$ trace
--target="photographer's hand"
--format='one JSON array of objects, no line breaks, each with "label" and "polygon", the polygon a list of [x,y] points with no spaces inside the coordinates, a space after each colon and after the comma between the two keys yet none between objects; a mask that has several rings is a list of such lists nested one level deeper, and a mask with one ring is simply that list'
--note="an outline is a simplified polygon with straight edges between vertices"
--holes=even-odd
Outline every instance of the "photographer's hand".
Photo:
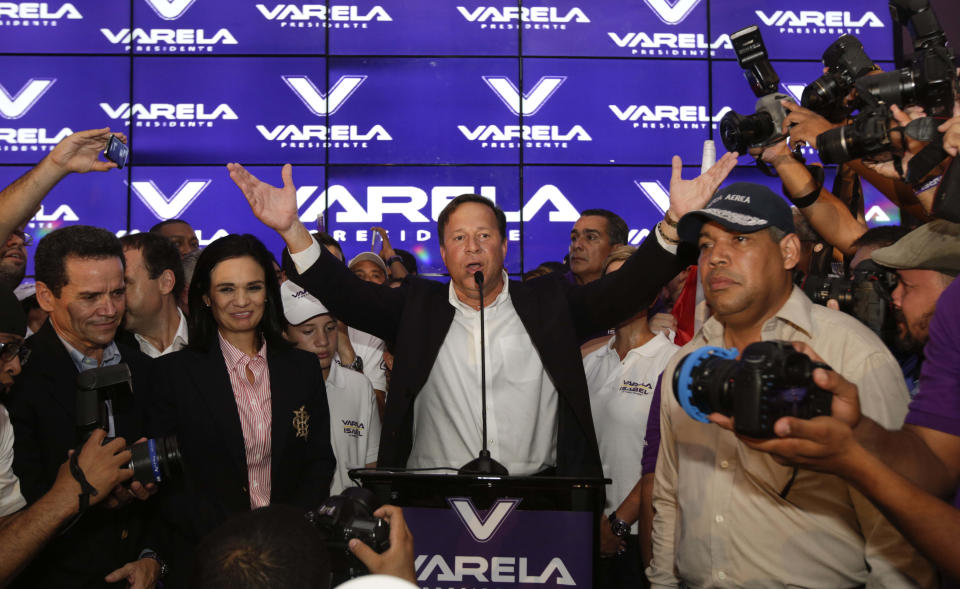
[{"label": "photographer's hand", "polygon": [[780,102],[788,112],[783,124],[782,133],[790,136],[791,148],[799,142],[817,149],[817,137],[823,132],[841,125],[832,123],[825,118],[813,111],[800,106],[789,100],[784,100]]},{"label": "photographer's hand", "polygon": [[[125,448],[126,444],[123,438],[116,438],[108,443],[102,444],[106,434],[104,430],[96,429],[80,450],[78,463],[88,483],[98,491],[96,495],[91,494],[89,499],[91,506],[106,500],[111,496],[111,491],[118,487],[122,487],[122,483],[132,477],[133,471],[124,467],[129,463],[132,454]],[[77,498],[81,491],[79,483],[74,479],[70,472],[68,461],[61,465],[50,494],[69,496],[75,513],[79,506]]]},{"label": "photographer's hand", "polygon": [[[131,481],[129,485],[116,485],[104,503],[104,506],[109,509],[115,509],[123,506],[134,500],[146,501],[159,490],[155,483],[151,483],[144,485],[138,481]],[[146,438],[140,438],[136,443],[146,442]]]},{"label": "photographer's hand", "polygon": [[380,555],[360,540],[354,539],[349,542],[349,550],[374,574],[383,574],[395,576],[404,579],[413,583],[417,583],[414,565],[414,543],[412,534],[405,522],[401,508],[390,505],[386,505],[374,512],[374,516],[384,518],[390,525],[390,548]]},{"label": "photographer's hand", "polygon": [[[901,168],[905,174],[908,168],[909,161],[928,144],[925,142],[917,141],[907,136],[906,133],[901,132],[903,154],[901,157]],[[881,162],[869,162],[863,159],[863,164],[881,175],[894,180],[902,180],[902,179],[895,166],[893,161]],[[899,127],[904,127],[910,123],[912,119],[918,117],[909,115],[895,105],[890,105],[890,112]]]},{"label": "photographer's hand", "polygon": [[938,127],[938,131],[944,134],[943,139],[943,147],[945,151],[953,157],[957,157],[960,146],[960,116],[956,116],[948,120]]}]

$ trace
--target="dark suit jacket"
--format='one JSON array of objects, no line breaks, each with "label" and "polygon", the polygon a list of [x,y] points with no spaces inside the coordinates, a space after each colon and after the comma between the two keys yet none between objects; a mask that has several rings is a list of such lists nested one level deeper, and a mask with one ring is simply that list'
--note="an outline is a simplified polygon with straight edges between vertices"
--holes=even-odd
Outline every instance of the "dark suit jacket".
[{"label": "dark suit jacket", "polygon": [[[76,378],[79,372],[48,320],[38,332],[27,340],[33,351],[7,402],[14,428],[14,470],[20,479],[22,492],[30,504],[51,489],[60,465],[67,459],[68,451],[81,443],[76,426]],[[109,510],[99,506],[92,507],[66,535],[54,539],[28,569],[17,580],[21,586],[45,587],[64,586],[78,587],[103,586],[103,576],[126,563],[135,560],[143,548],[148,547],[163,553],[162,540],[153,533],[159,530],[151,529],[148,539],[143,532],[154,506],[149,502],[133,502],[120,510]],[[142,410],[151,385],[152,361],[137,350],[118,343],[122,359],[130,368],[133,380],[134,402],[130,412],[117,420],[117,434],[132,443],[145,434]]]},{"label": "dark suit jacket", "polygon": [[[526,282],[509,281],[510,299],[559,395],[557,475],[602,476],[602,470],[578,342],[587,335],[611,328],[650,304],[662,286],[681,270],[680,263],[651,236],[619,271],[584,286],[571,285],[558,272]],[[448,302],[448,285],[409,275],[398,289],[358,280],[338,259],[321,247],[321,258],[301,275],[285,255],[286,275],[317,297],[333,314],[355,328],[376,335],[393,345],[395,358],[383,424],[378,466],[404,467],[412,447],[413,404],[419,391],[425,384],[454,317],[454,309]],[[497,346],[491,338],[486,345]]]},{"label": "dark suit jacket", "polygon": [[[158,380],[148,414],[149,430],[152,436],[177,434],[185,471],[174,483],[175,490],[161,503],[164,515],[174,527],[178,551],[183,556],[201,538],[233,514],[250,511],[245,445],[239,415],[225,362],[218,343],[214,342],[206,352],[190,348],[156,359]],[[270,375],[272,414],[271,502],[313,509],[327,498],[335,466],[335,459],[330,445],[329,414],[321,368],[314,355],[295,349],[275,349],[268,345],[267,358]],[[302,408],[309,414],[307,438],[298,437],[294,422],[294,412]],[[181,572],[189,566],[178,557]]]}]

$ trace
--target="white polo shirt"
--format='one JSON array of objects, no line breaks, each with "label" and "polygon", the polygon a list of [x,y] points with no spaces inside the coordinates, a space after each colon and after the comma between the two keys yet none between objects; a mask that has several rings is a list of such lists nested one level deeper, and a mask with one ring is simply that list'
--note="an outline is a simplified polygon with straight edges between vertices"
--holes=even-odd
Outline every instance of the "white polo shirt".
[{"label": "white polo shirt", "polygon": [[[618,508],[642,476],[642,458],[646,428],[651,402],[658,378],[669,360],[679,348],[660,332],[645,344],[628,352],[622,361],[613,346],[614,338],[606,345],[594,351],[583,359],[595,428],[597,435],[604,476],[613,480],[607,493],[605,510],[608,514]],[[631,526],[631,534],[638,534],[638,523]]]},{"label": "white polo shirt", "polygon": [[350,369],[342,367],[333,362],[325,384],[330,414],[330,427],[332,447],[337,461],[337,469],[331,484],[330,495],[340,494],[346,487],[355,486],[346,473],[353,468],[361,468],[370,463],[376,462],[379,448],[381,425],[375,395],[370,381],[363,375]]},{"label": "white polo shirt", "polygon": [[384,341],[375,336],[348,326],[348,334],[351,345],[356,355],[363,359],[363,374],[376,390],[387,391],[386,378],[386,366],[383,360],[383,354],[385,347]]}]

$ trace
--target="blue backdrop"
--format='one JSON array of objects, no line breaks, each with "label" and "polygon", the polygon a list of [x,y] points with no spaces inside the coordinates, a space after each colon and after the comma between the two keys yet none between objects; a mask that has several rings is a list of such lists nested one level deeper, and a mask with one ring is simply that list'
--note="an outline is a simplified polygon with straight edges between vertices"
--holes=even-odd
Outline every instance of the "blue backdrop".
[{"label": "blue backdrop", "polygon": [[[75,0],[74,2],[0,2],[0,184],[8,184],[72,131],[108,126],[130,136],[131,165],[122,171],[69,177],[53,190],[27,231],[38,236],[67,223],[97,224],[119,233],[147,229],[161,219],[179,216],[195,226],[203,244],[228,232],[253,232],[279,252],[281,242],[257,223],[222,166],[230,160],[248,164],[265,180],[279,184],[279,164],[294,163],[302,218],[313,229],[320,215],[349,256],[369,247],[369,227],[386,226],[396,247],[414,251],[426,273],[443,273],[435,229],[436,216],[450,198],[467,191],[492,197],[508,212],[508,271],[516,274],[565,255],[569,230],[581,209],[604,206],[624,216],[637,243],[662,215],[672,154],[683,156],[689,178],[697,173],[702,142],[715,136],[717,120],[730,109],[752,113],[754,98],[732,54],[728,34],[751,23],[759,25],[786,93],[798,97],[804,85],[819,75],[822,50],[843,33],[856,34],[874,60],[890,66],[893,33],[885,1],[777,0],[528,0],[498,3],[474,0],[362,0],[305,4],[244,0]],[[869,188],[866,203],[872,223],[897,222],[897,209]],[[769,183],[743,160],[735,175]]]}]

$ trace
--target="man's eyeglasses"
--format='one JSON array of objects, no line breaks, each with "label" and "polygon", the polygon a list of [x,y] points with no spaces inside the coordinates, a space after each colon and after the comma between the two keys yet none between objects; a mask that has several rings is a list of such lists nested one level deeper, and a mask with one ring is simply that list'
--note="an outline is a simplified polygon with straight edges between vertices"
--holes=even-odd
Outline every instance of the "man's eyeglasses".
[{"label": "man's eyeglasses", "polygon": [[14,342],[10,342],[8,343],[0,343],[0,362],[9,362],[15,357],[19,357],[21,366],[26,364],[31,354],[31,350],[22,343]]},{"label": "man's eyeglasses", "polygon": [[33,237],[29,234],[21,230],[14,230],[13,235],[19,237],[23,240],[23,244],[26,248],[33,244]]}]

